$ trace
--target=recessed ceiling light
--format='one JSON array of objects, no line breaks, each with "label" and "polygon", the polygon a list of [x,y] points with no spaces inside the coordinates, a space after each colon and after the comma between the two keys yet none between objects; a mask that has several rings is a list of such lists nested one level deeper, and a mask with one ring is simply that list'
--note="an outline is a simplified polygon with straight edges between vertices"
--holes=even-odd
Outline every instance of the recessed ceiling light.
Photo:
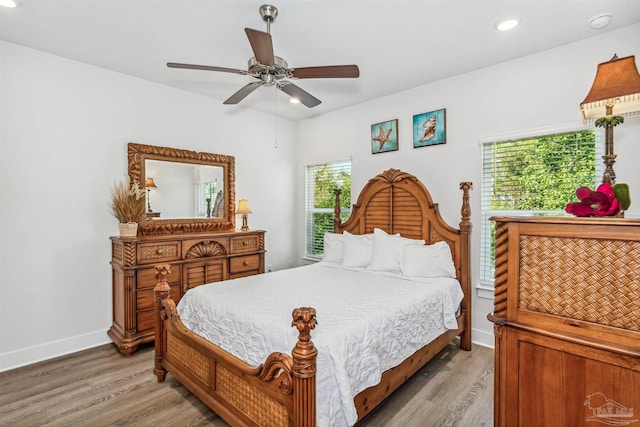
[{"label": "recessed ceiling light", "polygon": [[588,22],[592,29],[601,29],[607,26],[610,22],[612,17],[612,13],[601,13],[590,18]]},{"label": "recessed ceiling light", "polygon": [[495,28],[500,31],[507,31],[512,29],[516,27],[519,23],[520,22],[516,19],[507,19],[496,23]]},{"label": "recessed ceiling light", "polygon": [[13,8],[17,7],[17,1],[15,0],[0,0],[0,6],[3,6],[9,8]]}]

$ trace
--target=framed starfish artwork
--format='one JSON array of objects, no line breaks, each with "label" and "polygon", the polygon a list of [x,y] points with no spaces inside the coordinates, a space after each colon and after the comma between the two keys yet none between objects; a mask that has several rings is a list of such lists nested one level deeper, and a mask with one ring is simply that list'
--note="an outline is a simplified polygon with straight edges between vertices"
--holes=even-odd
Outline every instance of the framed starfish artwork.
[{"label": "framed starfish artwork", "polygon": [[371,125],[371,148],[372,154],[374,154],[398,150],[398,119],[395,119]]},{"label": "framed starfish artwork", "polygon": [[441,109],[413,116],[413,142],[414,148],[442,144],[446,144],[446,109]]}]

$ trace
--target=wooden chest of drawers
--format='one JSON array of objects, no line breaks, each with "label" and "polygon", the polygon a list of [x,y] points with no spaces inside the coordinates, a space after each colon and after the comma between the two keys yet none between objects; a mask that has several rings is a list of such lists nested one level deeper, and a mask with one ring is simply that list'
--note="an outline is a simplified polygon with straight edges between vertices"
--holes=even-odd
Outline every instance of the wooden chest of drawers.
[{"label": "wooden chest of drawers", "polygon": [[494,312],[488,317],[495,325],[495,393],[494,424],[500,427],[542,426],[547,427],[626,425],[640,425],[640,287],[640,221],[614,218],[564,218],[536,217],[532,218],[496,218],[495,285]]},{"label": "wooden chest of drawers", "polygon": [[168,279],[172,297],[176,302],[191,288],[203,284],[264,273],[264,231],[260,230],[206,233],[198,233],[145,236],[130,238],[111,237],[112,245],[112,268],[113,322],[108,334],[123,354],[130,355],[136,351],[138,346],[154,339],[154,318],[153,289],[156,284],[154,265],[161,263],[171,263],[172,271]]}]

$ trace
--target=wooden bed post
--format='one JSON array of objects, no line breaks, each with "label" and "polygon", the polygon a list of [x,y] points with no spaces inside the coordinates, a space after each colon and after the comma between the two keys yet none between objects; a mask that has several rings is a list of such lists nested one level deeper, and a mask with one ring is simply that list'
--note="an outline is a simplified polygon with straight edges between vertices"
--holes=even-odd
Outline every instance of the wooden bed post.
[{"label": "wooden bed post", "polygon": [[465,294],[464,305],[461,307],[465,314],[465,322],[464,331],[460,336],[460,347],[464,350],[471,350],[472,346],[471,339],[472,334],[471,327],[472,322],[471,303],[471,291],[470,252],[470,240],[471,224],[470,219],[471,211],[469,201],[469,191],[472,187],[472,182],[460,182],[460,188],[463,192],[463,197],[461,211],[461,221],[459,225],[461,236],[461,247],[466,249],[462,251],[460,263],[461,267],[461,275],[460,280]]},{"label": "wooden bed post", "polygon": [[162,365],[162,361],[164,353],[165,337],[163,326],[163,320],[160,314],[161,304],[164,299],[169,298],[170,292],[170,287],[168,284],[166,276],[171,273],[171,264],[160,264],[155,266],[155,275],[158,281],[154,289],[155,315],[155,354],[154,373],[157,377],[159,382],[164,382],[167,372]]},{"label": "wooden bed post", "polygon": [[335,189],[334,190],[335,199],[334,212],[334,217],[333,224],[334,233],[339,233],[339,227],[341,222],[340,215],[341,214],[340,199],[341,189],[337,188]]},{"label": "wooden bed post", "polygon": [[292,351],[293,367],[293,395],[294,406],[293,410],[294,422],[294,427],[316,427],[316,357],[318,352],[310,338],[311,338],[310,331],[316,327],[316,309],[309,307],[301,307],[293,310],[292,315],[293,318],[292,325],[298,329],[299,335],[298,341]]}]

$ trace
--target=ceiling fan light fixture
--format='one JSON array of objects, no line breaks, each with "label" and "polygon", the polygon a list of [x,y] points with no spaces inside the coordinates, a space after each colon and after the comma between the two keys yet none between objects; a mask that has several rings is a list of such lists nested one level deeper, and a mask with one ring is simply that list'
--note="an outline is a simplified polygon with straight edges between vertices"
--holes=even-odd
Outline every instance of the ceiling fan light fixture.
[{"label": "ceiling fan light fixture", "polygon": [[511,18],[509,19],[503,20],[498,22],[494,25],[495,29],[502,32],[511,30],[515,28],[515,27],[519,25],[519,21],[516,19]]},{"label": "ceiling fan light fixture", "polygon": [[300,102],[300,100],[299,99],[295,97],[292,97],[289,99],[290,103],[295,104],[299,104]]}]

